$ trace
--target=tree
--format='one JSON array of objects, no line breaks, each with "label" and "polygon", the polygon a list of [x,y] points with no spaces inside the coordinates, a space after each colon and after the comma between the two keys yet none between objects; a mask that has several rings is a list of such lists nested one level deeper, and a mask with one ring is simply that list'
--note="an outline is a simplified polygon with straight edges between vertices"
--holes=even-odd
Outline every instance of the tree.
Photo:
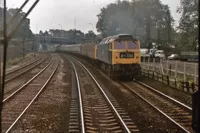
[{"label": "tree", "polygon": [[[130,3],[126,1],[121,1],[123,2],[117,1],[117,3],[113,3],[106,6],[108,7],[101,9],[101,13],[97,15],[98,19],[96,26],[98,32],[101,32],[102,36],[104,37],[117,34],[117,33],[124,32],[124,33],[127,32],[131,33],[132,31],[131,27],[128,27],[128,25],[132,25],[132,22],[130,10]],[[125,20],[127,21],[124,21]]]},{"label": "tree", "polygon": [[[50,37],[62,37],[67,38],[73,42],[80,43],[84,43],[86,39],[87,40],[92,38],[90,37],[94,37],[94,40],[96,36],[94,32],[90,31],[88,33],[84,34],[82,31],[74,29],[71,29],[67,31],[65,30],[54,29],[50,29],[48,33],[50,33],[48,34],[52,36]],[[86,36],[88,37],[90,38],[86,38]]]},{"label": "tree", "polygon": [[[33,36],[33,34],[31,30],[30,29],[30,19],[26,18],[23,22],[19,27],[14,35],[14,37],[21,38],[32,38]],[[10,24],[8,28],[8,34],[12,32],[13,30],[22,19],[25,14],[25,13],[21,11],[21,13],[20,11],[16,17],[16,19],[12,22]],[[19,9],[17,8],[11,8],[7,10],[7,18],[8,20],[7,19],[8,23],[11,19]],[[0,19],[3,20],[3,10],[0,6]],[[3,24],[2,22],[4,21],[0,21],[0,24],[1,28]],[[3,30],[2,28],[1,30]]]},{"label": "tree", "polygon": [[145,32],[145,36],[142,37],[142,38],[149,47],[151,47],[151,42],[153,41],[159,43],[170,42],[171,40],[171,35],[172,25],[173,19],[169,10],[169,8],[167,5],[163,5],[160,1],[161,0],[142,0],[136,1],[138,0],[133,0],[132,6],[133,12],[133,17],[135,26],[137,32],[137,28],[144,28]]},{"label": "tree", "polygon": [[39,35],[43,35],[43,33],[40,29],[39,34]]},{"label": "tree", "polygon": [[181,0],[181,4],[179,8],[178,7],[178,11],[181,15],[182,14],[180,21],[179,27],[178,27],[180,34],[181,32],[180,40],[181,42],[180,47],[182,47],[189,50],[195,50],[198,40],[198,27],[199,29],[198,22],[199,21],[198,14],[198,0]]},{"label": "tree", "polygon": [[49,36],[49,35],[48,31],[46,31],[42,34],[45,36]]},{"label": "tree", "polygon": [[125,33],[132,34],[134,37],[139,38],[142,40],[142,44],[148,44],[149,47],[151,47],[151,42],[156,42],[162,44],[162,43],[171,42],[171,34],[173,28],[172,25],[173,21],[174,21],[172,17],[168,6],[161,3],[160,0],[132,0],[132,2],[124,1],[119,1],[119,0],[115,3],[110,4],[103,8],[101,10],[100,14],[96,15],[98,16],[98,21],[96,26],[98,33],[99,31],[102,35],[104,37],[120,33]]},{"label": "tree", "polygon": [[85,40],[87,41],[91,41],[92,42],[97,41],[97,37],[95,33],[94,32],[90,30],[91,31],[87,31],[89,32],[85,34]]}]

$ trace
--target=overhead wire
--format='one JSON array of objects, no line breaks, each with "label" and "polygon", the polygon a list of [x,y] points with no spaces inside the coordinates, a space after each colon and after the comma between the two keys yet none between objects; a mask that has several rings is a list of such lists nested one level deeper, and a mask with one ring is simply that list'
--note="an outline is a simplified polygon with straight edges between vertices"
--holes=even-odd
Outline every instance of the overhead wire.
[{"label": "overhead wire", "polygon": [[3,73],[1,78],[0,76],[0,114],[0,133],[2,133],[2,116],[3,102],[4,94],[5,78],[6,66],[7,56],[7,52],[8,42],[13,36],[15,34],[19,27],[27,17],[37,4],[40,0],[36,0],[30,8],[26,14],[25,12],[25,14],[20,21],[16,26],[17,27],[14,27],[12,31],[8,34],[7,33],[8,26],[10,26],[13,21],[17,18],[17,16],[22,10],[28,2],[30,0],[26,0],[9,21],[7,25],[7,15],[6,0],[4,0],[3,5],[4,9],[3,7],[3,38],[0,38],[0,43],[4,44],[3,45],[3,60],[2,65],[3,63],[3,69],[1,66],[0,72]]}]

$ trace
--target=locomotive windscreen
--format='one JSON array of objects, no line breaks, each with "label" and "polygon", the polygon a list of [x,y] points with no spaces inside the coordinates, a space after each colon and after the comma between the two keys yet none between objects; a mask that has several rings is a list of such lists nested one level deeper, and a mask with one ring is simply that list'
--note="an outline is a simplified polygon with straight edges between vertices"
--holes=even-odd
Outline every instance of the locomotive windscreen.
[{"label": "locomotive windscreen", "polygon": [[117,39],[117,40],[121,41],[119,40],[128,40],[126,41],[131,40],[136,41],[138,40],[132,37],[134,36],[130,35],[119,35]]},{"label": "locomotive windscreen", "polygon": [[[117,42],[119,41],[115,41],[114,44],[114,49],[138,49],[139,48],[137,42],[133,42],[132,40],[127,41],[127,40],[124,41],[120,40],[122,41]],[[126,45],[127,43],[127,47]]]}]

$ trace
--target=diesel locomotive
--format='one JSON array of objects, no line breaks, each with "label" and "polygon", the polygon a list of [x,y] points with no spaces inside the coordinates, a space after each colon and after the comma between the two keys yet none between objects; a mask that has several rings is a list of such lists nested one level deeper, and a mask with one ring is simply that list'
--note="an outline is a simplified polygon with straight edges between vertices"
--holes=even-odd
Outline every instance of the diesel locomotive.
[{"label": "diesel locomotive", "polygon": [[83,56],[88,58],[93,63],[98,65],[102,70],[106,71],[109,75],[109,76],[114,77],[123,76],[132,78],[136,75],[140,74],[141,70],[140,61],[140,41],[132,36],[133,35],[125,34],[117,34],[119,35],[110,36],[103,39],[97,44],[92,43],[80,44],[67,45],[63,45],[58,48],[58,51],[66,51],[72,53],[80,55],[78,56]]}]

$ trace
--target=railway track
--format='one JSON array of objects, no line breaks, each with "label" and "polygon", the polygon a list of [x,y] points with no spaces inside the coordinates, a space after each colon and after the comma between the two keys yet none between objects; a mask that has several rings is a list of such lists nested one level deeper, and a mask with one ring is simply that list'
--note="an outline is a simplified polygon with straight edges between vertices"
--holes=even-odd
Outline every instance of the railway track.
[{"label": "railway track", "polygon": [[124,83],[120,82],[115,82],[118,83],[123,87],[135,94],[139,96],[142,100],[146,102],[164,116],[171,121],[179,128],[184,132],[194,132],[192,128],[192,108],[188,106],[165,94],[141,82],[137,81],[137,82]]},{"label": "railway track", "polygon": [[22,68],[32,64],[36,61],[42,58],[44,56],[41,56],[37,57],[26,62],[18,66],[8,70],[6,70],[6,74],[12,73],[14,71]]},{"label": "railway track", "polygon": [[46,66],[45,68],[44,68],[31,79],[14,92],[11,94],[6,95],[3,101],[4,105],[3,106],[2,116],[3,116],[2,120],[2,124],[3,132],[7,132],[5,133],[11,132],[12,128],[14,128],[15,125],[20,119],[24,114],[26,111],[36,99],[40,94],[45,87],[46,87],[56,71],[59,65],[59,61],[55,56]]},{"label": "railway track", "polygon": [[[52,58],[51,54],[50,56],[42,57],[45,59],[39,59],[42,61],[37,61],[35,65],[25,68],[25,70],[23,69],[21,69],[15,73],[15,72],[11,75],[13,75],[13,78],[10,78],[10,81],[6,82],[4,93],[5,96],[10,94],[17,90],[17,89],[33,77],[35,74],[36,73],[40,71],[40,69],[44,68],[50,61]],[[24,75],[21,77],[19,76]],[[35,71],[30,71],[33,70]],[[19,79],[20,77],[20,81]]]},{"label": "railway track", "polygon": [[29,71],[34,68],[41,64],[43,61],[47,59],[47,56],[43,56],[45,57],[41,57],[37,59],[30,62],[28,62],[28,63],[16,68],[11,70],[7,72],[6,73],[6,78],[5,83],[7,83],[18,77],[23,74],[27,72],[28,71]]},{"label": "railway track", "polygon": [[110,95],[108,96],[104,90],[94,77],[89,71],[82,63],[77,60],[76,61],[73,57],[73,61],[69,59],[73,67],[75,75],[75,76],[71,78],[75,78],[75,81],[76,85],[72,86],[72,92],[71,107],[70,114],[69,131],[72,132],[126,132],[139,132],[139,130],[135,124],[130,118],[128,114],[122,109],[114,98]]},{"label": "railway track", "polygon": [[121,85],[129,90],[133,93],[140,97],[140,98],[146,102],[163,115],[175,124],[185,132],[193,132],[192,127],[192,109],[189,107],[178,101],[173,98],[170,97],[143,83],[138,81],[134,82],[132,82],[124,83],[120,82]]}]

